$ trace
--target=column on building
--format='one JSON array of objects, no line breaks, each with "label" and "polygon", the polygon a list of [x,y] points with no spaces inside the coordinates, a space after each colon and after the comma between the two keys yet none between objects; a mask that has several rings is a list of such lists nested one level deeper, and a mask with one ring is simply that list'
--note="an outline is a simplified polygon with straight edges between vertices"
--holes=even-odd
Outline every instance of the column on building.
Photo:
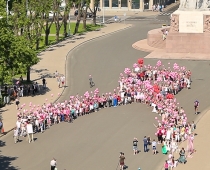
[{"label": "column on building", "polygon": [[143,11],[144,9],[144,0],[140,0],[140,11]]},{"label": "column on building", "polygon": [[100,0],[100,8],[102,11],[103,7],[103,0]]},{"label": "column on building", "polygon": [[109,8],[112,8],[112,0],[109,0]]},{"label": "column on building", "polygon": [[128,10],[132,9],[132,0],[127,0],[128,2]]},{"label": "column on building", "polygon": [[152,10],[153,4],[153,0],[149,0],[149,10]]},{"label": "column on building", "polygon": [[118,6],[120,10],[121,8],[121,0],[118,0]]}]

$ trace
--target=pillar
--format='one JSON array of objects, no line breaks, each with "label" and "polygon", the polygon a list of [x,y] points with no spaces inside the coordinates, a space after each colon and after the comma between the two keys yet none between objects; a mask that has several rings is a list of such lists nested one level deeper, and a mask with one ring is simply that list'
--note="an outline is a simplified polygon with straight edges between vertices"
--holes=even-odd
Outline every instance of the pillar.
[{"label": "pillar", "polygon": [[128,10],[131,10],[132,8],[132,0],[127,0],[128,2]]},{"label": "pillar", "polygon": [[111,10],[112,6],[112,0],[109,0],[109,7]]},{"label": "pillar", "polygon": [[140,0],[140,11],[144,11],[144,0]]},{"label": "pillar", "polygon": [[149,10],[152,10],[153,4],[153,0],[149,0]]},{"label": "pillar", "polygon": [[121,0],[118,0],[118,8],[121,9]]},{"label": "pillar", "polygon": [[103,0],[100,0],[100,8],[102,12],[103,9]]}]

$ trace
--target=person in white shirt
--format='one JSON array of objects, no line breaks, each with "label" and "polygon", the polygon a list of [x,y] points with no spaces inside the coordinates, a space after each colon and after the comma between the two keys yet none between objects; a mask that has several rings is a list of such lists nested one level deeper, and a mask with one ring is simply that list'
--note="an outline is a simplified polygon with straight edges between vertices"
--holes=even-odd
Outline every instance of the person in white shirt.
[{"label": "person in white shirt", "polygon": [[61,83],[62,87],[64,87],[65,79],[65,77],[63,76],[59,79],[61,79]]},{"label": "person in white shirt", "polygon": [[55,170],[57,163],[55,158],[53,158],[50,163],[51,169],[51,170]]},{"label": "person in white shirt", "polygon": [[156,143],[155,138],[152,142],[152,144],[153,154],[157,154],[157,148],[156,150],[157,142]]},{"label": "person in white shirt", "polygon": [[18,133],[21,129],[21,122],[19,118],[16,123],[16,126]]},{"label": "person in white shirt", "polygon": [[16,126],[14,129],[14,136],[13,134],[14,139],[14,143],[17,143],[19,140],[19,132]]},{"label": "person in white shirt", "polygon": [[27,133],[28,139],[29,144],[31,141],[34,142],[33,132],[34,134],[33,129],[33,128],[31,123],[29,119],[27,126],[26,124]]}]

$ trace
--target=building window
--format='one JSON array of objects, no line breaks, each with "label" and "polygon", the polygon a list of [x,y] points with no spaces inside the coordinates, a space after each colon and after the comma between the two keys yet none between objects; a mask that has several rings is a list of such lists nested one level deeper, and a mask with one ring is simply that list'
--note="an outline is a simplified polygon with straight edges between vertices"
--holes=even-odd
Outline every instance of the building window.
[{"label": "building window", "polygon": [[104,0],[104,7],[109,7],[109,0]]},{"label": "building window", "polygon": [[140,7],[140,0],[132,0],[132,9],[139,9]]},{"label": "building window", "polygon": [[128,0],[121,0],[121,7],[128,7]]},{"label": "building window", "polygon": [[112,0],[112,7],[118,7],[118,0]]}]

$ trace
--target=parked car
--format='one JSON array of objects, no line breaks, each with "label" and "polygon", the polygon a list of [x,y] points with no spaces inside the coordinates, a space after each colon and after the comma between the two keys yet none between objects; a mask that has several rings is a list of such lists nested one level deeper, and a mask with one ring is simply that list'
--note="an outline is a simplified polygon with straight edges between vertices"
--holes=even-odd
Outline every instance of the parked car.
[{"label": "parked car", "polygon": [[[88,18],[92,18],[93,17],[92,13],[88,12],[86,13],[87,17]],[[78,10],[75,10],[74,15],[74,16],[78,16]],[[81,17],[83,17],[83,13],[81,13]]]}]

